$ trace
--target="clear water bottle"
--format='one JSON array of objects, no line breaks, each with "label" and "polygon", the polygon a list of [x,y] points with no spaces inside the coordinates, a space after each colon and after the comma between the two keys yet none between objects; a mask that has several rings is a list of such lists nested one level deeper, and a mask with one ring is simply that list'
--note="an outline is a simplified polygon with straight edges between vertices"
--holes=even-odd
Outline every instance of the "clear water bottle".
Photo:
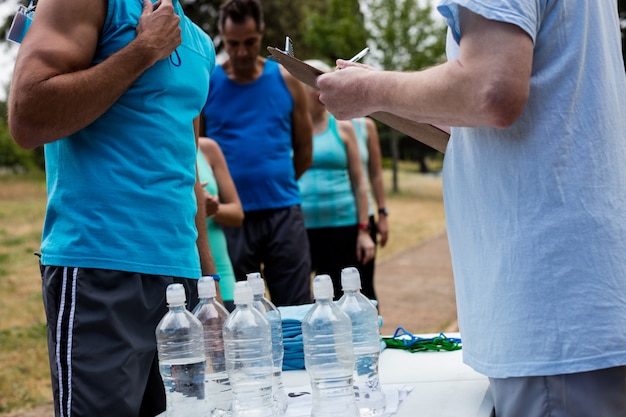
[{"label": "clear water bottle", "polygon": [[271,342],[271,330],[269,322],[264,317],[253,305],[253,295],[249,284],[245,281],[236,282],[234,294],[235,309],[229,316],[224,324],[223,333],[227,373],[232,387],[233,399],[232,413],[234,417],[273,417],[272,381],[273,377],[273,364]]},{"label": "clear water bottle", "polygon": [[223,325],[229,314],[225,307],[216,300],[216,283],[211,275],[201,277],[198,283],[198,290],[199,302],[193,310],[194,316],[202,323],[204,331],[204,342],[206,362],[205,378],[204,380],[206,397],[210,408],[212,417],[231,417],[232,391],[226,370],[222,332]]},{"label": "clear water bottle", "polygon": [[247,280],[252,290],[254,299],[254,307],[263,314],[270,324],[272,336],[273,378],[273,390],[274,411],[275,415],[285,414],[288,401],[282,378],[282,371],[284,351],[283,343],[282,320],[280,312],[274,304],[265,297],[265,284],[259,272],[247,274]]},{"label": "clear water bottle", "polygon": [[359,412],[355,399],[353,387],[353,378],[355,365],[352,342],[352,328],[350,318],[333,301],[334,292],[331,277],[327,275],[319,275],[314,278],[313,284],[315,303],[305,316],[302,323],[303,343],[305,358],[305,366],[311,380],[312,392],[312,417],[359,417]]},{"label": "clear water bottle", "polygon": [[168,304],[169,310],[157,326],[156,335],[160,373],[163,380],[166,396],[166,417],[205,417],[209,414],[209,410],[205,395],[204,377],[205,373],[205,357],[202,324],[185,307],[186,298],[183,284],[170,284],[166,291],[166,300]]},{"label": "clear water bottle", "polygon": [[373,303],[360,292],[361,286],[360,274],[356,268],[351,267],[342,269],[341,279],[343,295],[336,304],[351,318],[355,365],[355,375],[354,388],[356,401],[362,417],[376,416],[384,413],[386,402],[385,396],[380,386],[378,368],[380,352],[380,338],[378,320],[378,312]]}]

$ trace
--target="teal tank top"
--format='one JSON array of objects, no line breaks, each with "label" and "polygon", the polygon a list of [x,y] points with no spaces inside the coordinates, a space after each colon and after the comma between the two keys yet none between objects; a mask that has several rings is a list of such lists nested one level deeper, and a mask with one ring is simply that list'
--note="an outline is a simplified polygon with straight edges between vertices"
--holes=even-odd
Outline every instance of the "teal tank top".
[{"label": "teal tank top", "polygon": [[[179,3],[175,1],[175,10],[181,17],[182,43],[171,56],[156,63],[142,74],[123,96],[96,121],[74,134],[45,146],[48,198],[48,203],[42,238],[42,264],[119,270],[141,273],[196,278],[201,275],[198,252],[196,247],[197,231],[195,227],[196,200],[194,195],[196,148],[192,121],[199,115],[206,100],[210,76],[215,66],[215,52],[211,39],[185,16]],[[97,64],[125,46],[133,39],[142,7],[141,0],[109,0],[106,19],[92,64]]]},{"label": "teal tank top", "polygon": [[313,164],[301,177],[298,182],[302,197],[302,208],[307,229],[356,225],[358,222],[355,197],[352,189],[348,170],[347,153],[345,146],[339,135],[335,117],[329,114],[328,128],[323,132],[313,136]]},{"label": "teal tank top", "polygon": [[[219,286],[223,301],[234,301],[234,296],[235,276],[228,251],[226,238],[220,224],[208,216],[206,220],[208,238],[217,273],[220,277]],[[197,159],[198,175],[201,183],[207,183],[204,188],[208,192],[212,195],[218,195],[219,191],[217,182],[212,169],[203,155],[201,150],[197,151]]]}]

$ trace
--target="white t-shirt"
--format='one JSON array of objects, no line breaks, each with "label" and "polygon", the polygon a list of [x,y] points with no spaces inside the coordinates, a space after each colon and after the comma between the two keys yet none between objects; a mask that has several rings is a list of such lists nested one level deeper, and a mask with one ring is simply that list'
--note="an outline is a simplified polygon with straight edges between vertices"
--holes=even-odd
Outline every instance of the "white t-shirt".
[{"label": "white t-shirt", "polygon": [[529,101],[520,119],[508,129],[454,127],[444,160],[444,198],[456,286],[458,312],[465,362],[481,373],[497,378],[581,372],[626,364],[626,85],[615,2],[611,0],[442,0],[438,9],[447,19],[450,29],[448,59],[457,57],[460,37],[458,10],[460,5],[486,18],[518,25],[535,41]]}]

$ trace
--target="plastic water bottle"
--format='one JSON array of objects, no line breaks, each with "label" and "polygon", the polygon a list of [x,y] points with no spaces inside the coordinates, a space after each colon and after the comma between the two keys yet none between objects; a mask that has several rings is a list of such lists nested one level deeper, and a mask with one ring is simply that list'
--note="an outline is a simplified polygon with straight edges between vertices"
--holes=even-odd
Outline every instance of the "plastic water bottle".
[{"label": "plastic water bottle", "polygon": [[379,380],[378,366],[380,353],[380,338],[378,320],[378,312],[373,303],[360,292],[361,286],[360,274],[356,268],[351,267],[342,269],[341,279],[343,295],[337,303],[340,308],[351,318],[354,353],[355,357],[355,374],[354,389],[356,401],[362,417],[373,416],[383,414],[385,410],[386,400],[381,388]]},{"label": "plastic water bottle", "polygon": [[312,417],[359,417],[359,411],[356,404],[353,387],[353,378],[355,365],[352,342],[352,328],[350,318],[333,301],[334,292],[331,278],[327,275],[317,275],[313,282],[314,295],[316,300],[314,304],[305,316],[302,323],[303,343],[305,358],[305,366],[311,380],[312,394]]},{"label": "plastic water bottle", "polygon": [[224,353],[224,344],[222,334],[222,328],[229,314],[225,307],[216,300],[216,283],[211,275],[201,277],[198,283],[199,302],[193,310],[194,316],[202,323],[204,331],[204,342],[206,362],[205,378],[204,380],[206,397],[210,408],[212,417],[231,417],[232,393],[226,369]]},{"label": "plastic water bottle", "polygon": [[253,305],[253,295],[249,284],[245,281],[236,282],[234,294],[234,300],[236,307],[224,323],[223,332],[226,366],[233,393],[233,405],[232,409],[234,417],[273,417],[272,381],[273,375],[273,367],[270,324],[265,318]]},{"label": "plastic water bottle", "polygon": [[205,395],[204,377],[205,373],[205,359],[202,324],[185,308],[186,295],[182,284],[170,284],[166,291],[166,300],[168,304],[169,310],[157,326],[156,335],[160,373],[163,380],[166,396],[166,417],[205,417],[210,414]]},{"label": "plastic water bottle", "polygon": [[274,411],[275,415],[285,414],[288,401],[282,378],[282,369],[284,352],[282,326],[282,320],[280,312],[274,304],[264,296],[265,292],[265,284],[259,272],[247,274],[247,280],[252,290],[254,299],[254,307],[261,312],[270,323],[271,331],[272,354],[273,360],[273,383],[272,392],[274,404]]}]

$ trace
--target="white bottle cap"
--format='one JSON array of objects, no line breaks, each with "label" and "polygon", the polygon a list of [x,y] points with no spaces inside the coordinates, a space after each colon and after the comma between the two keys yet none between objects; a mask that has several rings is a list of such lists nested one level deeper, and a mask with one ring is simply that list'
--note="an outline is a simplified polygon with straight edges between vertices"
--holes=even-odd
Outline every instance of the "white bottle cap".
[{"label": "white bottle cap", "polygon": [[344,291],[353,290],[361,290],[361,281],[359,272],[357,268],[353,267],[348,267],[341,270],[341,279],[342,287]]},{"label": "white bottle cap", "polygon": [[185,291],[183,285],[179,283],[169,284],[166,290],[166,301],[169,306],[180,306],[185,304],[186,298]]},{"label": "white bottle cap", "polygon": [[264,281],[261,277],[260,273],[256,272],[254,273],[249,273],[245,276],[247,276],[247,280],[252,290],[253,295],[259,295],[265,293],[265,286]]},{"label": "white bottle cap", "polygon": [[235,283],[234,294],[234,302],[236,305],[251,304],[253,301],[253,295],[251,287],[247,281],[239,281]]},{"label": "white bottle cap", "polygon": [[216,288],[216,284],[212,276],[208,275],[207,276],[203,276],[199,279],[197,284],[198,294],[199,298],[213,298],[217,296]]},{"label": "white bottle cap", "polygon": [[329,275],[318,275],[314,278],[313,285],[313,290],[315,299],[332,299],[334,295],[334,290],[331,278]]}]

